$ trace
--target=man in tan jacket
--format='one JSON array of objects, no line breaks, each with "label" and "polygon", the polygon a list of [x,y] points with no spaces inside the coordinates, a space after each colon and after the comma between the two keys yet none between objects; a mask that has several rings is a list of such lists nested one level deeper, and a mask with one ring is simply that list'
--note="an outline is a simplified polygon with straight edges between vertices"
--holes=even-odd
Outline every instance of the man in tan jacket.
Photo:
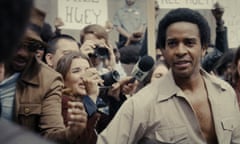
[{"label": "man in tan jacket", "polygon": [[41,134],[45,137],[61,143],[69,143],[75,140],[82,132],[86,126],[86,114],[82,102],[69,102],[69,127],[65,127],[61,113],[61,100],[63,84],[61,75],[53,70],[36,58],[35,53],[39,46],[44,46],[44,45],[38,34],[33,30],[28,28],[22,41],[14,52],[13,56],[9,61],[5,63],[5,74],[4,79],[1,83],[1,117],[11,121],[13,121],[36,132]]},{"label": "man in tan jacket", "polygon": [[210,38],[210,29],[206,20],[201,14],[194,10],[183,8],[172,10],[162,18],[159,24],[158,35],[158,46],[162,51],[165,59],[170,67],[170,71],[165,75],[159,79],[151,83],[130,98],[123,104],[114,118],[105,130],[98,137],[98,144],[130,144],[143,143],[148,140],[162,144],[215,144],[240,144],[240,114],[235,92],[231,86],[226,82],[204,71],[201,67],[201,59],[205,54]]}]

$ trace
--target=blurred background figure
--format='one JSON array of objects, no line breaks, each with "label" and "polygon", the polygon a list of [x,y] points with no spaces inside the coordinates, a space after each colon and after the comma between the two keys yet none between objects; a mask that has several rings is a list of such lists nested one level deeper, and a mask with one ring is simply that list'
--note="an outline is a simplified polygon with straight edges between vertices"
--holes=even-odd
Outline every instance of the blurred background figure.
[{"label": "blurred background figure", "polygon": [[113,50],[116,60],[115,59],[116,63],[114,69],[114,70],[118,71],[119,75],[120,75],[120,79],[125,78],[127,75],[124,68],[120,59],[121,59],[121,55],[118,48],[114,48]]},{"label": "blurred background figure", "polygon": [[145,29],[146,21],[143,19],[142,14],[139,9],[134,6],[136,0],[125,0],[126,5],[118,10],[115,14],[114,17],[113,23],[119,33],[119,40],[117,44],[117,45],[119,49],[126,45],[133,44],[141,45]]},{"label": "blurred background figure", "polygon": [[236,50],[234,49],[230,49],[224,53],[219,59],[215,65],[214,68],[214,72],[217,76],[226,81],[230,84],[231,84],[232,78],[233,67],[232,66],[233,63],[232,63],[234,59],[234,57]]},{"label": "blurred background figure", "polygon": [[64,55],[73,51],[75,52],[79,52],[79,47],[78,43],[72,36],[64,34],[58,34],[60,35],[56,35],[49,40],[48,43],[48,47],[46,51],[46,53],[43,60],[46,64],[54,69],[55,69],[59,59]]},{"label": "blurred background figure", "polygon": [[106,33],[107,31],[108,33],[112,31],[114,27],[112,22],[109,20],[107,21],[106,22],[104,28],[106,29]]},{"label": "blurred background figure", "polygon": [[51,25],[45,21],[44,21],[40,36],[41,36],[42,40],[47,43],[49,43],[47,42],[53,38],[51,37],[54,37],[58,35],[61,35],[61,30],[62,32],[61,26],[65,25],[64,24],[64,23],[61,18],[57,17],[54,19],[54,23],[55,31],[53,31]]},{"label": "blurred background figure", "polygon": [[138,45],[127,45],[129,46],[125,46],[120,49],[119,48],[120,57],[121,55],[120,59],[120,63],[121,62],[124,69],[127,75],[130,76],[131,74],[131,72],[135,64],[136,64],[140,57],[139,52],[141,47]]},{"label": "blurred background figure", "polygon": [[222,18],[224,13],[224,9],[218,2],[216,3],[215,3],[214,7],[211,12],[215,19],[216,25],[216,35],[215,44],[209,44],[209,48],[208,48],[205,56],[202,61],[202,66],[207,72],[211,72],[211,71],[216,73],[217,71],[217,75],[222,75],[220,71],[222,71],[217,67],[224,67],[225,69],[225,66],[219,66],[221,65],[225,65],[218,61],[224,61],[219,59],[229,51],[227,33],[227,28],[228,27],[224,26],[224,21]]},{"label": "blurred background figure", "polygon": [[94,67],[96,67],[100,75],[108,72],[113,70],[115,66],[116,62],[115,55],[113,51],[113,47],[109,44],[108,37],[108,33],[107,33],[105,28],[100,25],[96,24],[92,24],[83,28],[83,29],[80,34],[80,41],[81,43],[80,52],[91,60],[91,64],[92,63]]},{"label": "blurred background figure", "polygon": [[28,32],[30,36],[31,35],[35,37],[33,38],[37,40],[40,42],[34,44],[33,46],[37,48],[36,53],[36,57],[40,60],[42,60],[47,48],[47,44],[42,40],[41,36],[42,28],[43,28],[46,15],[47,14],[43,11],[37,8],[33,8],[32,12],[31,13],[30,21],[27,27],[27,34]]}]

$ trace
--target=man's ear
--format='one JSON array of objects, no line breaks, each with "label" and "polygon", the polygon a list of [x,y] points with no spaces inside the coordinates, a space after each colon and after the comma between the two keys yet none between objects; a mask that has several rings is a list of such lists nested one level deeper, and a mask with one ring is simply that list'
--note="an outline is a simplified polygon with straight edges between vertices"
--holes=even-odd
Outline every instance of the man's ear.
[{"label": "man's ear", "polygon": [[53,67],[53,54],[49,53],[48,52],[45,56],[46,62],[48,66]]},{"label": "man's ear", "polygon": [[204,57],[206,55],[208,46],[203,46],[202,49],[202,57]]},{"label": "man's ear", "polygon": [[160,50],[163,56],[165,57],[165,50],[166,52],[165,48],[161,48]]}]

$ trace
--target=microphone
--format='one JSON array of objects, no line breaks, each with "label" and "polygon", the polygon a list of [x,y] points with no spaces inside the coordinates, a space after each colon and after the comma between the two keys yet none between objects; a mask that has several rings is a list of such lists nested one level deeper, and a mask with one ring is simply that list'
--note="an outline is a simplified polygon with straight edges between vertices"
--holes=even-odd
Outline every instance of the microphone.
[{"label": "microphone", "polygon": [[136,64],[133,68],[132,73],[131,71],[131,75],[134,77],[128,82],[130,83],[134,82],[136,80],[140,81],[140,82],[144,80],[152,69],[154,65],[155,62],[154,61],[152,57],[150,56],[143,56]]}]

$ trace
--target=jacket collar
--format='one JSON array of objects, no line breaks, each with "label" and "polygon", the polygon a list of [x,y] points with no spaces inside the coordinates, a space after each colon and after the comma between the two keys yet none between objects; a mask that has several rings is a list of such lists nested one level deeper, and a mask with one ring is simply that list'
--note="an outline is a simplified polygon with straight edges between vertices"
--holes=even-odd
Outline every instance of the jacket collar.
[{"label": "jacket collar", "polygon": [[40,81],[40,78],[38,74],[40,70],[41,66],[40,68],[40,62],[41,61],[37,60],[38,59],[34,57],[31,62],[28,66],[23,72],[21,75],[21,80],[26,83],[34,85],[37,85],[35,86],[39,85]]},{"label": "jacket collar", "polygon": [[229,88],[228,87],[226,84],[228,84],[227,82],[218,77],[213,75],[206,72],[205,70],[201,69],[201,72],[204,78],[205,78],[205,82],[208,81],[211,83],[217,88],[223,91],[224,91]]},{"label": "jacket collar", "polygon": [[161,101],[168,99],[173,96],[177,94],[177,93],[182,90],[176,85],[176,84],[173,78],[172,74],[172,70],[170,68],[169,72],[158,81],[159,82],[158,85],[158,99],[156,100]]},{"label": "jacket collar", "polygon": [[[158,91],[158,96],[157,100],[158,102],[166,100],[174,96],[179,96],[184,97],[184,93],[183,92],[176,84],[172,74],[172,70],[170,68],[169,72],[158,81],[158,87],[157,85]],[[216,76],[212,76],[202,69],[200,69],[200,71],[202,74],[204,78],[205,83],[207,83],[207,88],[212,82],[213,86],[212,88],[217,89],[215,90],[222,92],[220,91],[225,91],[227,88],[226,83],[223,83],[221,79],[217,78]]]}]

